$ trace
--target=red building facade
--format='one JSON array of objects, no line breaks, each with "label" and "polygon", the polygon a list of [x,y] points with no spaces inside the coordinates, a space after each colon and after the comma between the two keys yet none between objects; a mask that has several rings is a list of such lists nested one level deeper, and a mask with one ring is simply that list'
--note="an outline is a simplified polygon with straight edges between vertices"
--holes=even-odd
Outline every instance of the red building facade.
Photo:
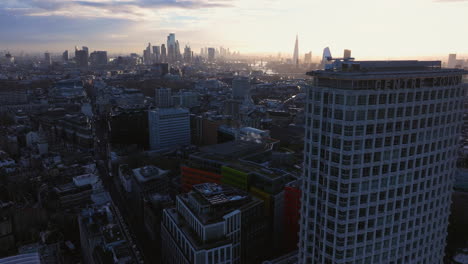
[{"label": "red building facade", "polygon": [[293,185],[289,186],[284,186],[284,203],[285,201],[284,210],[284,219],[285,249],[289,252],[297,249],[298,239],[299,226],[300,212],[299,214],[300,208],[301,190],[296,186]]},{"label": "red building facade", "polygon": [[222,175],[211,172],[198,169],[192,168],[185,166],[181,166],[182,182],[182,190],[183,192],[187,192],[191,190],[193,185],[209,182],[220,184],[221,184],[221,176]]}]

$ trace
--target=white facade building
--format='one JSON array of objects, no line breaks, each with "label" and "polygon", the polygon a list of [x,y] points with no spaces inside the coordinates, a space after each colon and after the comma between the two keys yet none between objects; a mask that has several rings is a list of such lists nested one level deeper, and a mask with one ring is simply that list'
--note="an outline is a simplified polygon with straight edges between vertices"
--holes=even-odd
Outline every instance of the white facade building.
[{"label": "white facade building", "polygon": [[161,150],[168,149],[180,146],[185,146],[190,144],[190,121],[189,112],[187,109],[179,108],[159,108],[148,112],[149,124],[149,128],[150,150]]},{"label": "white facade building", "polygon": [[308,73],[314,77],[314,85],[308,89],[304,170],[299,251],[299,263],[443,263],[453,182],[456,171],[457,152],[463,112],[462,70],[442,69],[439,62],[400,61],[388,62],[361,62],[345,61],[335,63],[330,70]]},{"label": "white facade building", "polygon": [[167,264],[231,264],[258,263],[252,253],[260,254],[256,247],[255,240],[262,241],[263,219],[254,217],[264,210],[262,201],[252,197],[248,194],[234,188],[213,183],[205,183],[193,186],[193,191],[176,196],[176,208],[164,209],[161,230],[161,237],[164,242],[162,263]]}]

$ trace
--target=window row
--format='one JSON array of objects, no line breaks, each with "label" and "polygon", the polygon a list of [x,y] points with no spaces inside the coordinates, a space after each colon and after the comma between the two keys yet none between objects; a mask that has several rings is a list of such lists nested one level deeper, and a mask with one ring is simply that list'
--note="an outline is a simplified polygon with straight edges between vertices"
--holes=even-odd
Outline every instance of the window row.
[{"label": "window row", "polygon": [[312,91],[309,95],[312,101],[320,102],[326,104],[333,104],[353,106],[358,105],[383,105],[401,103],[417,102],[433,100],[439,100],[453,98],[460,98],[463,94],[463,89],[460,87],[448,89],[444,87],[440,89],[434,89],[422,91],[408,91],[391,93],[387,93],[364,95],[348,95],[337,93],[333,93],[316,91]]}]

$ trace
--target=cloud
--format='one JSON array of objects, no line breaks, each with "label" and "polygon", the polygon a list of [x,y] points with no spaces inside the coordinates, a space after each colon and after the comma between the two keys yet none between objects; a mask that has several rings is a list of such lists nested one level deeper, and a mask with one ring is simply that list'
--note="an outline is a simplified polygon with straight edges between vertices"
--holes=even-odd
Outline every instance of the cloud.
[{"label": "cloud", "polygon": [[29,16],[55,16],[105,18],[112,18],[132,20],[154,20],[161,11],[172,9],[173,10],[193,10],[204,9],[233,7],[233,0],[8,0],[2,9],[8,12]]}]

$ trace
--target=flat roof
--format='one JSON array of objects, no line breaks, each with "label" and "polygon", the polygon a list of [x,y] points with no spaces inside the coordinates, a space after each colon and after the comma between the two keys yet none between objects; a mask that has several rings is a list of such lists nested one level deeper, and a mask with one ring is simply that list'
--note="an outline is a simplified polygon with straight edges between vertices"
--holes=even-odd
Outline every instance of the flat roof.
[{"label": "flat roof", "polygon": [[210,154],[216,156],[220,155],[223,156],[235,156],[239,157],[245,155],[254,151],[262,149],[264,146],[264,144],[261,144],[243,141],[231,141],[223,143],[214,145],[212,145],[200,148],[201,153]]},{"label": "flat roof", "polygon": [[167,115],[184,114],[189,114],[189,110],[184,108],[156,108],[158,109],[150,110],[150,112],[160,113],[158,114],[162,115]]},{"label": "flat roof", "polygon": [[237,189],[233,188],[229,186],[221,185],[214,183],[202,183],[204,184],[199,184],[192,187],[195,192],[198,193],[203,200],[211,205],[218,205],[234,201],[238,201],[246,199],[249,197],[247,194]]},{"label": "flat roof", "polygon": [[369,79],[369,76],[376,75],[380,78],[383,77],[392,77],[392,75],[398,75],[398,77],[411,76],[431,76],[429,77],[467,74],[468,72],[462,69],[441,68],[441,61],[420,61],[414,60],[392,61],[341,61],[337,60],[332,64],[334,68],[323,70],[319,70],[307,72],[307,75],[319,77],[323,77],[345,79]]},{"label": "flat roof", "polygon": [[191,244],[196,250],[209,249],[220,247],[232,244],[231,240],[226,237],[221,238],[213,241],[205,242],[205,243],[199,239],[194,231],[190,228],[188,224],[182,224],[186,221],[176,212],[175,208],[168,208],[170,209],[165,209],[170,217],[175,221],[178,227],[182,232],[185,237],[189,240]]},{"label": "flat roof", "polygon": [[154,166],[148,165],[150,166],[146,166],[139,168],[133,169],[133,173],[136,179],[140,182],[145,182],[165,176],[168,172],[167,170],[163,170],[155,166]]}]

